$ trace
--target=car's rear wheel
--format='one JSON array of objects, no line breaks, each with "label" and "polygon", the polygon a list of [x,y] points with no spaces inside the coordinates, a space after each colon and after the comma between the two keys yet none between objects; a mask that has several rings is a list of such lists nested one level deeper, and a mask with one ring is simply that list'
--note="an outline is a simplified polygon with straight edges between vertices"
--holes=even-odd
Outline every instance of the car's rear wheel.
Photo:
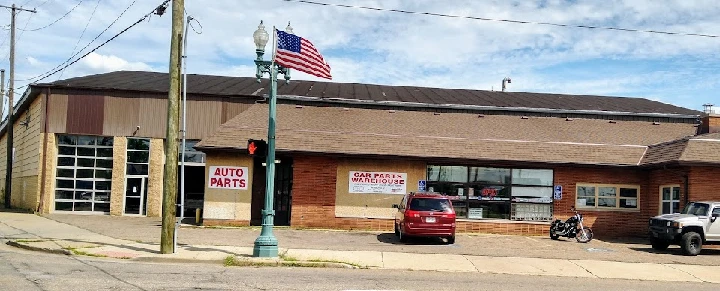
[{"label": "car's rear wheel", "polygon": [[394,225],[394,232],[395,236],[399,236],[398,237],[400,236],[400,232],[398,226],[398,225],[396,222]]},{"label": "car's rear wheel", "polygon": [[452,236],[447,237],[447,244],[454,244],[455,242],[455,237],[454,235]]},{"label": "car's rear wheel", "polygon": [[660,239],[656,238],[652,238],[650,239],[652,247],[655,250],[662,251],[666,250],[669,246],[670,245],[670,241]]},{"label": "car's rear wheel", "polygon": [[699,233],[693,232],[688,232],[682,235],[681,242],[681,247],[684,255],[695,256],[699,254],[702,248],[702,238]]}]

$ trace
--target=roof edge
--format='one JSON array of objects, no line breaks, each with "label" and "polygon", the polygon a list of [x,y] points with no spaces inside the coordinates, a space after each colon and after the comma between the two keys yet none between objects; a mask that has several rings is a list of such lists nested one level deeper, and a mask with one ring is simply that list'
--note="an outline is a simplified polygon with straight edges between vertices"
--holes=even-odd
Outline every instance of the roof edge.
[{"label": "roof edge", "polygon": [[[452,104],[434,104],[414,102],[388,101],[381,101],[341,98],[334,98],[310,97],[294,95],[277,95],[278,99],[295,101],[318,102],[325,102],[341,104],[361,104],[365,105],[369,104],[383,106],[396,106],[414,108],[456,109],[475,110],[498,111],[532,112],[537,113],[559,113],[597,115],[628,116],[654,117],[663,118],[688,119],[699,118],[700,115],[671,114],[669,113],[642,113],[613,111],[591,110],[575,110],[563,109],[541,108],[519,107],[484,106],[480,105]],[[267,93],[262,96],[268,98]]]}]

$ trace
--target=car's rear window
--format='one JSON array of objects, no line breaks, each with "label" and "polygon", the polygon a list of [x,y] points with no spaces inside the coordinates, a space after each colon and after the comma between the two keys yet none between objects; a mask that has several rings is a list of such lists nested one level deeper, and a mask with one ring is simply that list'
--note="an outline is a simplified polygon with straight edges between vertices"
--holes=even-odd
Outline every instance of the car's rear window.
[{"label": "car's rear window", "polygon": [[439,211],[446,212],[451,211],[452,207],[448,199],[428,198],[422,198],[416,197],[411,200],[409,207],[410,210],[419,211]]}]

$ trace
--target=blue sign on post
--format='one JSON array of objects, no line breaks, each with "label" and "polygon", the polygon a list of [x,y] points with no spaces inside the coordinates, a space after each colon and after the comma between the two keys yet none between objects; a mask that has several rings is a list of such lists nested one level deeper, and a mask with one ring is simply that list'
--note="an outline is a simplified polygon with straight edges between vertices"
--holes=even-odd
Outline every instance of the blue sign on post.
[{"label": "blue sign on post", "polygon": [[561,200],[562,198],[562,186],[560,185],[555,185],[554,190],[554,194],[553,198],[556,200]]},{"label": "blue sign on post", "polygon": [[418,192],[422,192],[426,191],[426,180],[419,180],[418,183]]}]

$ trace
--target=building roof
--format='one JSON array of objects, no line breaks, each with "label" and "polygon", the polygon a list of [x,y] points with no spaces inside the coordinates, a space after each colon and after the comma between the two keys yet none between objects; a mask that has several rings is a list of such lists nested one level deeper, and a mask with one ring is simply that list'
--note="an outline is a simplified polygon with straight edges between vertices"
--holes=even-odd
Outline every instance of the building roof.
[{"label": "building roof", "polygon": [[[278,96],[314,97],[318,99],[355,100],[417,104],[427,104],[444,105],[448,104],[507,108],[537,108],[557,110],[639,113],[698,116],[701,112],[643,98],[638,98],[580,95],[570,95],[543,93],[489,91],[479,90],[430,88],[409,86],[391,86],[367,84],[322,82],[312,81],[291,81],[288,85],[283,81],[278,81]],[[169,87],[168,73],[137,71],[117,71],[108,73],[72,78],[33,86],[39,86],[153,92],[167,92]],[[268,80],[264,78],[260,84],[254,77],[234,77],[188,74],[188,93],[229,96],[262,96],[268,92]]]},{"label": "building roof", "polygon": [[[695,125],[680,123],[656,123],[640,121],[611,122],[597,119],[573,119],[495,115],[482,115],[462,113],[436,113],[430,112],[285,105],[279,104],[277,111],[277,150],[282,151],[360,155],[375,155],[482,160],[605,165],[638,165],[649,145],[693,135],[696,130]],[[205,149],[245,149],[247,139],[261,139],[267,136],[268,109],[266,104],[256,104],[223,125],[214,133],[200,142],[197,147]]]},{"label": "building roof", "polygon": [[640,165],[654,165],[672,163],[692,163],[715,164],[720,164],[720,133],[711,133],[709,134],[697,135],[667,142],[651,145],[642,160]]}]

